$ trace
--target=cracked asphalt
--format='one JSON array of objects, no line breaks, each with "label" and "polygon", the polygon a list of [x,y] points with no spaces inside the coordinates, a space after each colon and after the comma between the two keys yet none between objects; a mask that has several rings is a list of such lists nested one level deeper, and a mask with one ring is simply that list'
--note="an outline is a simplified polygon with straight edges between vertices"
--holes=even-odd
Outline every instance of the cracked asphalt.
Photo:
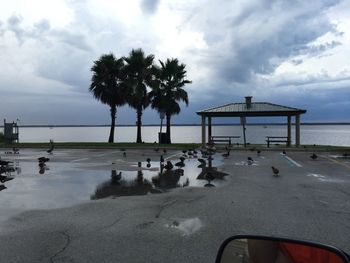
[{"label": "cracked asphalt", "polygon": [[[178,188],[163,194],[152,194],[140,196],[127,196],[90,201],[64,208],[49,210],[32,210],[17,214],[0,224],[0,262],[182,262],[214,262],[217,251],[221,243],[230,236],[237,234],[259,234],[280,236],[312,240],[337,246],[350,253],[350,159],[338,159],[327,153],[318,153],[319,157],[316,161],[311,160],[308,152],[288,152],[286,157],[275,151],[262,152],[261,157],[250,151],[232,151],[230,156],[219,169],[229,174],[226,178],[227,183],[219,187],[203,188]],[[277,167],[280,171],[280,177],[273,177],[271,166]],[[247,156],[251,156],[255,161],[253,165],[246,165]]]}]

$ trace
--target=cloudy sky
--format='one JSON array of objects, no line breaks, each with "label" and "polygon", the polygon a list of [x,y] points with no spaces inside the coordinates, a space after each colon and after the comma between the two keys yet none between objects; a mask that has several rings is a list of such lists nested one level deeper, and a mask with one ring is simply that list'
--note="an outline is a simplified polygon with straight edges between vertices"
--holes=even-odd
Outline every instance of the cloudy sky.
[{"label": "cloudy sky", "polygon": [[[246,95],[253,95],[253,101],[264,101],[307,109],[302,121],[350,122],[350,1],[346,0],[235,0],[130,0],[126,1],[94,0],[30,0],[1,0],[0,15],[0,119],[20,120],[21,124],[109,124],[109,108],[94,100],[88,89],[91,77],[90,67],[101,54],[112,52],[118,57],[127,55],[132,48],[143,48],[146,54],[154,54],[158,60],[175,57],[187,65],[188,78],[194,82],[186,87],[190,102],[188,109],[184,106],[181,114],[173,119],[178,123],[198,123],[199,119],[195,111],[224,103],[241,102]],[[136,114],[132,108],[124,107],[119,109],[117,123],[122,124],[135,124]],[[158,123],[157,113],[148,109],[144,115],[144,123]]]}]

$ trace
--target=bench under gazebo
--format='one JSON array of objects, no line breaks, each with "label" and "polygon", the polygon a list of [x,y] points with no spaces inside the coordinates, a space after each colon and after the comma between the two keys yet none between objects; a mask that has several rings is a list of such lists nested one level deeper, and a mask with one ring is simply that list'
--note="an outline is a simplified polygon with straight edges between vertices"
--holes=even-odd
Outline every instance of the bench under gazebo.
[{"label": "bench under gazebo", "polygon": [[[247,96],[244,103],[232,103],[198,111],[197,114],[201,116],[202,122],[202,145],[205,146],[206,142],[206,125],[208,128],[208,143],[212,143],[213,136],[212,135],[212,118],[221,117],[240,117],[244,122],[246,117],[287,117],[287,137],[272,137],[267,138],[268,147],[271,142],[276,142],[286,140],[286,145],[291,146],[291,134],[292,116],[295,116],[295,146],[300,146],[300,115],[306,113],[306,110],[264,102],[252,102],[252,96]],[[231,145],[231,139],[233,139],[237,136],[222,136],[223,138],[216,136],[218,140],[223,139],[228,139]],[[208,120],[208,125],[206,124],[206,120]]]}]

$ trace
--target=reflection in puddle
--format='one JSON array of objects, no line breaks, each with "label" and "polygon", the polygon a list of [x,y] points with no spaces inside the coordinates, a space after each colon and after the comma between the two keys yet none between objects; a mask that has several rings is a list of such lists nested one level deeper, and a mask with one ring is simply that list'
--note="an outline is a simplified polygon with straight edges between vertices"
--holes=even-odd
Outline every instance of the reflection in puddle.
[{"label": "reflection in puddle", "polygon": [[[161,193],[170,189],[179,187],[196,186],[212,187],[219,184],[227,174],[217,170],[217,168],[212,166],[213,161],[209,160],[206,166],[198,168],[198,163],[197,159],[189,159],[187,160],[180,160],[182,168],[174,168],[180,165],[174,166],[171,161],[167,161],[166,165],[148,160],[143,166],[141,162],[137,162],[138,171],[121,171],[111,170],[111,179],[110,179],[102,183],[97,186],[95,192],[91,197],[91,199],[99,199],[111,196],[142,195],[150,193]],[[160,168],[155,171],[154,169],[143,169],[149,166]]]},{"label": "reflection in puddle", "polygon": [[193,218],[182,220],[176,220],[171,224],[166,226],[171,228],[175,228],[181,231],[185,236],[191,235],[196,232],[201,228],[204,226],[198,217],[195,218]]},{"label": "reflection in puddle", "polygon": [[[114,157],[113,161],[106,160],[104,156],[97,160],[85,158],[78,150],[75,154],[83,161],[71,162],[70,156],[71,152],[58,151],[50,157],[51,160],[44,165],[39,165],[38,158],[42,154],[41,150],[36,151],[28,150],[10,158],[15,169],[0,182],[0,222],[11,214],[21,211],[36,209],[51,209],[70,206],[92,199],[98,199],[113,196],[143,195],[151,193],[161,193],[177,187],[205,187],[208,183],[217,186],[222,185],[224,176],[215,168],[221,164],[222,156],[218,154],[214,155],[214,161],[206,160],[206,166],[197,167],[201,164],[195,157],[183,159],[183,164],[178,163],[179,159],[174,158],[170,160],[173,165],[172,169],[161,169],[159,161],[152,161],[145,158],[143,162],[129,162],[125,159],[119,162]],[[154,160],[159,160],[159,157],[154,157]],[[59,157],[63,161],[56,161]]]}]

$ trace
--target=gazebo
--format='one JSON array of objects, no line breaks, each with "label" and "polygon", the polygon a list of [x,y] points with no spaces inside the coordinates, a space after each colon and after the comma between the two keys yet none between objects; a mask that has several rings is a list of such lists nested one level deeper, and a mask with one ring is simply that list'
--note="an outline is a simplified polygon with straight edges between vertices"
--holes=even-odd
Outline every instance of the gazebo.
[{"label": "gazebo", "polygon": [[300,145],[300,115],[306,113],[306,110],[289,107],[270,103],[266,102],[252,102],[252,96],[247,96],[244,103],[232,103],[211,108],[203,110],[197,112],[197,114],[201,116],[202,122],[202,145],[205,146],[206,140],[206,119],[208,119],[208,144],[212,135],[212,118],[217,117],[240,117],[245,120],[245,117],[271,117],[276,116],[280,117],[287,116],[287,145],[290,146],[291,144],[291,132],[292,116],[295,116],[295,145],[298,146]]}]

